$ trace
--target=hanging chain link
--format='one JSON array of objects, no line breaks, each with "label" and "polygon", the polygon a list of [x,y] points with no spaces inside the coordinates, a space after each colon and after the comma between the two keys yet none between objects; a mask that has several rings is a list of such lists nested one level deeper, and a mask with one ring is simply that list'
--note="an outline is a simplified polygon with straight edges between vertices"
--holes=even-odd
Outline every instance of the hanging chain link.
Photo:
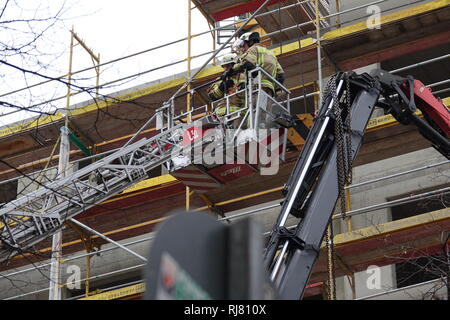
[{"label": "hanging chain link", "polygon": [[[335,120],[335,140],[337,148],[337,159],[338,181],[339,194],[341,210],[344,219],[346,216],[346,201],[345,186],[351,183],[352,179],[352,162],[353,156],[351,136],[351,97],[350,82],[347,73],[344,78],[346,83],[345,98],[345,103],[342,104],[338,103],[333,105]],[[342,119],[344,113],[346,114],[345,125],[343,119]]]},{"label": "hanging chain link", "polygon": [[[332,220],[330,219],[329,227],[327,229],[325,235],[325,242],[327,254],[327,268],[328,278],[327,285],[328,291],[327,289],[328,300],[335,300],[336,298],[335,268],[334,245],[333,239],[332,224]],[[337,75],[334,75],[328,82],[326,86],[324,96],[331,94],[333,101],[332,111],[333,111],[335,118],[336,116],[336,110],[339,111],[339,103],[336,86],[337,79],[338,81]]]},{"label": "hanging chain link", "polygon": [[[345,185],[351,183],[352,179],[352,163],[353,155],[351,137],[351,96],[350,83],[348,78],[348,74],[344,74],[345,90],[344,103],[341,104],[336,90],[336,83],[337,77],[333,76],[327,84],[325,90],[326,94],[331,94],[333,99],[333,104],[332,109],[334,117],[334,133],[337,152],[338,190],[339,194],[341,211],[344,218],[346,211],[346,202]],[[327,255],[328,287],[328,300],[336,300],[335,265],[334,231],[333,230],[332,219],[330,219],[329,227],[325,235]]]},{"label": "hanging chain link", "polygon": [[335,263],[334,246],[333,237],[332,224],[330,219],[330,224],[326,231],[325,236],[325,240],[327,255],[327,271],[328,275],[327,286],[328,290],[327,291],[328,300],[336,300],[336,285],[335,278],[336,280],[335,271],[335,266],[334,268]]},{"label": "hanging chain link", "polygon": [[342,116],[343,111],[339,104],[334,104],[333,109],[335,118],[334,131],[335,140],[337,152],[337,159],[338,183],[338,187],[339,195],[341,206],[341,210],[346,207],[345,204],[345,195],[344,191],[346,172],[346,157],[344,153],[345,151],[344,132],[344,128]]},{"label": "hanging chain link", "polygon": [[351,133],[352,133],[351,128],[351,95],[350,82],[347,73],[346,76],[346,105],[347,111],[346,124],[345,122],[347,132],[346,139],[347,158],[346,165],[347,165],[346,170],[346,176],[345,183],[349,186],[352,182],[352,169],[353,155]]}]

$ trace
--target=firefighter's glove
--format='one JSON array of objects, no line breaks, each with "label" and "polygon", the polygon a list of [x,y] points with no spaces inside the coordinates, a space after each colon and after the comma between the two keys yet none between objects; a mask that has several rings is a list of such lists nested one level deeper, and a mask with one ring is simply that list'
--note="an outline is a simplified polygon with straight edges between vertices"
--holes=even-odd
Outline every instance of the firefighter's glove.
[{"label": "firefighter's glove", "polygon": [[285,73],[280,73],[276,75],[276,80],[282,85],[284,84],[285,80],[286,76],[285,78]]},{"label": "firefighter's glove", "polygon": [[[241,67],[240,70],[242,72],[248,72],[256,68],[256,65],[248,61],[245,61]],[[251,74],[254,79],[258,74],[258,72],[255,72]]]},{"label": "firefighter's glove", "polygon": [[232,88],[234,85],[234,81],[230,79],[227,79],[225,83],[227,88]]},{"label": "firefighter's glove", "polygon": [[241,90],[245,88],[246,87],[246,83],[245,82],[241,82],[240,84],[239,82],[238,89],[239,90]]},{"label": "firefighter's glove", "polygon": [[234,75],[235,74],[235,70],[234,72],[233,68],[230,68],[230,69],[224,72],[221,78],[223,80],[224,80]]},{"label": "firefighter's glove", "polygon": [[220,83],[219,88],[222,92],[226,92],[226,91],[234,86],[234,81],[230,79],[226,80],[225,80]]}]

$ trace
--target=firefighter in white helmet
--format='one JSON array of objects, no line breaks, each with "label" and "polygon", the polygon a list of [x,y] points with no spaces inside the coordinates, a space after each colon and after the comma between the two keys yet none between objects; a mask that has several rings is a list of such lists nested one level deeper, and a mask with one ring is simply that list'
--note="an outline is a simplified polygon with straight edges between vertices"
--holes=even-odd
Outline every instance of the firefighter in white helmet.
[{"label": "firefighter in white helmet", "polygon": [[[270,77],[261,72],[261,78],[257,81],[260,81],[262,89],[265,93],[272,97],[276,97],[277,92],[280,88],[277,84],[277,82],[283,85],[285,80],[285,75],[284,71],[273,52],[263,46],[259,45],[260,41],[260,36],[258,32],[248,32],[241,35],[235,42],[232,47],[234,52],[239,53],[239,62],[223,74],[222,78],[226,78],[241,73],[245,74],[259,66],[272,77]],[[269,98],[263,108],[264,112],[259,112],[259,119],[256,119],[259,128],[269,128],[273,126],[273,118],[272,114],[282,113],[279,107],[273,105]],[[258,94],[254,99],[255,102],[260,98]],[[256,72],[251,75],[254,77],[258,75]],[[273,79],[277,81],[276,83]]]},{"label": "firefighter in white helmet", "polygon": [[[234,51],[240,55],[240,62],[234,64],[233,68],[225,72],[224,77],[228,77],[238,73],[244,73],[253,69],[257,66],[259,66],[272,76],[275,79],[282,84],[284,84],[285,78],[285,74],[283,69],[272,51],[260,45],[259,46],[260,37],[258,32],[246,32],[232,45]],[[261,81],[262,88],[270,95],[274,96],[277,88],[276,84],[272,81],[267,76],[263,75]]]},{"label": "firefighter in white helmet", "polygon": [[[234,75],[221,79],[221,81],[215,83],[208,88],[208,95],[211,100],[214,101],[221,99],[217,104],[215,111],[215,115],[222,116],[226,114],[226,106],[227,104],[226,99],[222,99],[226,95],[232,95],[229,99],[229,112],[233,112],[243,107],[245,103],[245,96],[243,93],[233,94],[245,87],[245,75],[236,73]],[[234,54],[225,54],[219,61],[219,65],[223,67],[226,72],[232,69],[233,65],[237,62],[237,56]]]}]

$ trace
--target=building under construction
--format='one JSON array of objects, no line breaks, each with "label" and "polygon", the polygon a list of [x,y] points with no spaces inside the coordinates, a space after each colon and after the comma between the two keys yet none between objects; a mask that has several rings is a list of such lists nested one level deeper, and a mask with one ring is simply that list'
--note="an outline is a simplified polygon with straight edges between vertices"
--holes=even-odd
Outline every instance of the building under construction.
[{"label": "building under construction", "polygon": [[[156,228],[176,213],[205,212],[225,224],[249,218],[261,223],[263,240],[269,237],[286,197],[284,189],[307,142],[328,89],[327,84],[334,74],[350,71],[360,75],[379,68],[402,77],[410,76],[421,81],[447,109],[450,105],[449,80],[450,36],[450,0],[417,1],[391,0],[366,1],[354,0],[191,0],[188,15],[194,10],[200,11],[211,27],[201,34],[192,34],[190,19],[186,28],[186,37],[122,59],[135,58],[180,43],[187,43],[186,58],[150,69],[144,73],[169,69],[166,77],[113,93],[101,93],[102,84],[97,80],[91,99],[83,103],[70,103],[74,91],[61,98],[70,105],[69,112],[29,119],[0,128],[0,233],[0,299],[60,299],[117,300],[142,299],[146,290],[146,267]],[[362,145],[351,166],[351,179],[344,188],[345,209],[337,204],[326,237],[331,239],[322,243],[302,297],[306,299],[370,300],[375,299],[448,299],[450,264],[450,161],[424,138],[413,124],[404,125],[383,108],[375,106],[362,138]],[[215,108],[207,94],[207,86],[224,73],[217,60],[241,34],[259,31],[262,45],[274,52],[286,75],[284,86],[273,104],[295,118],[299,126],[279,129],[279,140],[266,138],[265,148],[281,152],[277,174],[265,175],[261,164],[196,165],[195,161],[180,164],[173,153],[175,139],[186,137],[186,125],[206,120]],[[202,35],[210,35],[214,51],[193,55],[194,39]],[[109,64],[99,60],[73,30],[72,43],[80,43],[92,57],[95,72]],[[246,121],[258,124],[260,113],[247,108]],[[290,216],[286,222],[287,229],[294,227],[301,216]],[[174,74],[170,71],[173,65],[187,66],[185,72]],[[200,68],[192,68],[194,60],[209,57]],[[243,116],[235,112],[227,114],[227,122]],[[249,88],[246,102],[256,97]],[[101,79],[109,84],[123,79]],[[450,115],[446,112],[447,133]],[[189,130],[188,138],[197,133]],[[16,93],[3,94],[3,99]],[[78,71],[70,70],[69,77]]]}]

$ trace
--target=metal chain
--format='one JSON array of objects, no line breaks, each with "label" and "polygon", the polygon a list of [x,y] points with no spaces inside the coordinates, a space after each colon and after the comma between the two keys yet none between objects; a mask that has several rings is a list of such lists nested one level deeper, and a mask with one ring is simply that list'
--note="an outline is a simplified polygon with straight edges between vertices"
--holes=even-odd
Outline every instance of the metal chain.
[{"label": "metal chain", "polygon": [[[344,219],[346,216],[346,202],[345,185],[351,183],[352,179],[352,161],[353,157],[351,137],[351,95],[350,84],[347,73],[345,76],[346,87],[345,98],[345,103],[342,110],[340,103],[334,104],[335,126],[335,140],[337,148],[337,159],[338,181],[339,194],[341,210]],[[346,114],[345,125],[344,127],[342,116],[344,110]]]},{"label": "metal chain", "polygon": [[[326,247],[327,253],[327,261],[328,283],[328,300],[336,300],[335,265],[335,260],[333,234],[333,230],[332,221],[330,218],[330,223],[325,234]],[[325,89],[325,95],[330,94],[332,95],[333,103],[332,110],[335,114],[337,110],[339,114],[336,118],[341,118],[339,110],[339,103],[336,86],[337,76],[333,76],[328,82]],[[342,134],[335,132],[335,136],[339,136],[342,137]]]},{"label": "metal chain", "polygon": [[[353,156],[351,136],[352,136],[351,125],[351,94],[349,76],[345,73],[344,78],[346,87],[345,94],[345,102],[342,106],[339,102],[335,87],[337,82],[333,81],[331,88],[334,100],[333,109],[335,124],[334,128],[335,140],[337,151],[337,157],[338,185],[341,210],[343,216],[345,219],[346,207],[346,202],[345,185],[351,183],[352,179],[352,164]],[[329,287],[329,291],[328,295],[330,300],[336,299],[335,270],[335,259],[334,238],[332,220],[330,220],[329,228],[326,235],[328,257]],[[344,127],[343,113],[346,115]]]},{"label": "metal chain", "polygon": [[[344,74],[344,79],[346,87],[345,94],[345,103],[341,107],[336,90],[336,77],[332,77],[328,83],[325,89],[326,94],[331,93],[334,102],[332,108],[335,122],[334,129],[335,141],[337,149],[337,157],[338,185],[341,210],[345,218],[346,208],[346,202],[345,185],[351,183],[352,179],[352,161],[353,157],[351,135],[351,96],[350,83],[348,78],[348,74]],[[326,240],[328,278],[328,298],[332,300],[336,299],[335,270],[335,256],[333,227],[331,220],[325,236]],[[343,113],[346,115],[344,126]]]},{"label": "metal chain", "polygon": [[335,99],[337,94],[336,91],[336,83],[337,75],[333,75],[329,80],[326,85],[326,86],[323,91],[323,96],[325,97],[329,94],[331,93],[333,96],[334,100],[334,104],[336,104],[337,99]]},{"label": "metal chain", "polygon": [[325,236],[327,255],[327,267],[328,279],[327,284],[328,290],[327,294],[328,296],[328,300],[336,300],[336,285],[335,278],[336,280],[335,269],[335,259],[333,235],[333,229],[331,219],[330,224],[326,231]]},{"label": "metal chain", "polygon": [[[342,115],[342,110],[339,103],[339,99],[335,88],[333,95],[334,102],[333,107],[333,111],[335,119],[334,127],[334,131],[337,154],[337,162],[339,195],[341,202],[341,208],[345,203],[345,192],[344,188],[345,182],[345,171],[344,138]],[[336,299],[335,269],[335,263],[334,240],[332,220],[330,219],[329,229],[327,230],[328,236],[328,256],[329,282],[329,297],[331,301]]]},{"label": "metal chain", "polygon": [[347,116],[345,124],[347,130],[346,141],[347,155],[346,168],[346,172],[345,183],[349,186],[352,182],[352,167],[353,157],[351,133],[351,97],[350,82],[347,73],[346,75],[346,100]]},{"label": "metal chain", "polygon": [[329,243],[328,248],[328,266],[329,272],[328,270],[329,276],[329,299],[332,300],[336,300],[336,274],[335,269],[336,259],[334,243],[334,233],[332,221],[330,218],[329,228],[327,228],[328,240]]},{"label": "metal chain", "polygon": [[[346,168],[346,161],[344,151],[345,151],[344,132],[342,116],[342,110],[339,104],[333,106],[334,116],[335,116],[334,129],[334,133],[337,152],[337,160],[338,182],[338,186],[339,196],[341,204],[341,210],[346,207],[344,187],[345,186]],[[345,214],[344,210],[342,214]]]},{"label": "metal chain", "polygon": [[328,300],[332,300],[332,278],[330,264],[331,258],[330,260],[330,255],[331,251],[330,250],[329,231],[328,226],[325,233],[325,246],[327,254],[327,273],[328,277],[327,284],[327,296]]}]

